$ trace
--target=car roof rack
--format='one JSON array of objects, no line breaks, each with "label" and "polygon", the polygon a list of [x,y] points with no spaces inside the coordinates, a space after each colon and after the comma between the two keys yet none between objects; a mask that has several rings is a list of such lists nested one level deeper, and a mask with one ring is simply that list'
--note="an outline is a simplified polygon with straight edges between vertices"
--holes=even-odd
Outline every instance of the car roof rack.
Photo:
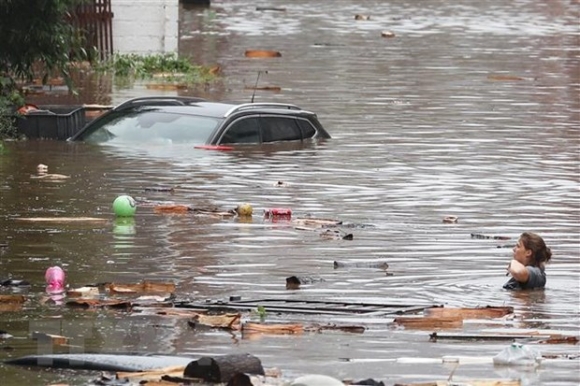
[{"label": "car roof rack", "polygon": [[149,96],[145,97],[137,97],[126,101],[115,107],[114,110],[120,110],[135,106],[148,105],[177,105],[182,106],[193,103],[198,102],[206,101],[206,99],[194,97],[166,96]]},{"label": "car roof rack", "polygon": [[256,108],[268,108],[268,107],[281,109],[280,108],[292,110],[303,110],[297,106],[292,104],[276,103],[259,102],[257,103],[247,103],[238,105],[232,108],[225,113],[223,117],[227,117],[236,112]]}]

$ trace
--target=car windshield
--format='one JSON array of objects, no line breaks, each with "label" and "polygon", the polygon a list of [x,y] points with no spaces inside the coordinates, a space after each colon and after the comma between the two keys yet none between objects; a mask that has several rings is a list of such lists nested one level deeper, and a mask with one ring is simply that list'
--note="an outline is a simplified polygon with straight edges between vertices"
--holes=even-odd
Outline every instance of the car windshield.
[{"label": "car windshield", "polygon": [[94,122],[95,127],[91,127],[79,138],[88,142],[112,142],[151,143],[193,143],[202,144],[206,142],[220,122],[219,118],[181,114],[166,112],[155,109],[134,111],[129,113],[123,111],[111,114],[108,118]]}]

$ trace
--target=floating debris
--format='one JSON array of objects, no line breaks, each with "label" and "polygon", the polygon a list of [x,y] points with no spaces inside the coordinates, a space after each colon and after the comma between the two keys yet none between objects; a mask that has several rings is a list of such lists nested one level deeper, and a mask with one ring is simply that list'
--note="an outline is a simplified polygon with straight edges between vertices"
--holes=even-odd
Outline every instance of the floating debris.
[{"label": "floating debris", "polygon": [[444,222],[442,223],[456,223],[458,222],[458,218],[457,216],[453,216],[449,215],[451,216],[445,216],[442,221]]},{"label": "floating debris", "polygon": [[381,36],[385,38],[394,38],[396,36],[394,32],[385,30],[387,31],[381,31]]},{"label": "floating debris", "polygon": [[389,264],[386,261],[373,259],[374,260],[370,260],[362,261],[364,260],[352,261],[334,261],[333,263],[334,269],[345,268],[362,268],[387,270],[389,268]]},{"label": "floating debris", "polygon": [[370,20],[370,16],[369,15],[357,14],[354,17],[355,20],[363,20],[365,21]]},{"label": "floating debris", "polygon": [[245,55],[246,57],[255,58],[267,58],[280,57],[282,56],[280,52],[279,51],[267,50],[247,50],[245,51]]},{"label": "floating debris", "polygon": [[286,278],[286,289],[292,290],[299,289],[301,285],[306,284],[311,284],[324,281],[322,278],[312,277],[295,276],[291,276]]}]

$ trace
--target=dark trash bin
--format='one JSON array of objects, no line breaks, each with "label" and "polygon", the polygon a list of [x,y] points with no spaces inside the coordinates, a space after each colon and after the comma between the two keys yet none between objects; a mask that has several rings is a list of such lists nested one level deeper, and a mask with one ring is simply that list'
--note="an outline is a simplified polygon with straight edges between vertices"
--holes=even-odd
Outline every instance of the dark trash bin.
[{"label": "dark trash bin", "polygon": [[86,122],[85,112],[83,106],[45,105],[38,106],[38,110],[32,110],[25,114],[17,117],[17,126],[19,134],[24,135],[28,138],[39,138],[65,140],[73,135],[83,127]]}]

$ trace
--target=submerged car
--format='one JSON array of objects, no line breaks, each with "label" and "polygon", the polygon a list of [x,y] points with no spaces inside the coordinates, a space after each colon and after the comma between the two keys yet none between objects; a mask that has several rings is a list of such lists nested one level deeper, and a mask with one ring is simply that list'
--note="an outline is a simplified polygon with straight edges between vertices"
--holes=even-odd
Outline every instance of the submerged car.
[{"label": "submerged car", "polygon": [[191,143],[209,148],[237,144],[258,144],[285,141],[298,141],[331,138],[319,121],[316,114],[302,109],[296,105],[279,103],[243,103],[213,102],[198,98],[188,97],[158,96],[160,97],[143,97],[131,99],[113,108],[85,126],[68,140],[73,141],[97,142],[120,141],[124,142]]}]

